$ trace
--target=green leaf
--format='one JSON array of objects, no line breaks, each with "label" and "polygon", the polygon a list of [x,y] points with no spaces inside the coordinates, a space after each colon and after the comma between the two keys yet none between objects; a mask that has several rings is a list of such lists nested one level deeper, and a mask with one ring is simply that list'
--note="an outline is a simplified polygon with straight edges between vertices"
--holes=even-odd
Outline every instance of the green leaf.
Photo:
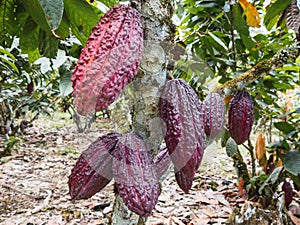
[{"label": "green leaf", "polygon": [[[91,5],[89,5],[86,1],[78,0],[64,0],[65,10],[71,24],[72,30],[75,30],[74,34],[75,34],[77,38],[81,41],[82,45],[85,45],[85,41],[83,44],[82,42],[84,39],[87,40],[87,37],[90,35],[92,28],[96,25],[99,20],[99,17]],[[81,38],[83,34],[86,38]]]},{"label": "green leaf", "polygon": [[192,63],[189,65],[193,72],[198,76],[204,77],[206,78],[210,76],[213,77],[214,74],[213,73],[206,63],[203,61],[199,59],[200,62],[196,62]]},{"label": "green leaf", "polygon": [[26,20],[23,31],[21,34],[20,41],[20,47],[23,53],[27,53],[29,51],[36,50],[34,49],[38,48],[38,42],[39,28],[36,23],[35,23],[31,17],[30,17]]},{"label": "green leaf", "polygon": [[262,193],[265,187],[271,184],[274,184],[277,180],[279,176],[281,171],[282,171],[282,167],[278,167],[276,168],[275,168],[268,178],[265,181],[261,186],[259,189],[259,194],[263,194]]},{"label": "green leaf", "polygon": [[13,62],[0,55],[0,61],[3,66],[5,66],[5,67],[13,72],[15,72],[19,73],[19,70],[18,69]]},{"label": "green leaf", "polygon": [[291,71],[300,72],[300,66],[295,66],[297,65],[293,66],[284,66],[280,68],[277,68],[276,71]]},{"label": "green leaf", "polygon": [[211,44],[210,45],[210,41],[211,37],[207,36],[204,36],[202,40],[203,41],[206,48],[210,54],[212,58],[215,58],[215,54]]},{"label": "green leaf", "polygon": [[40,26],[43,30],[49,33],[51,33],[51,30],[46,20],[44,12],[38,0],[21,0],[21,1],[25,8],[27,12],[29,12],[30,15],[36,24]]},{"label": "green leaf", "polygon": [[39,39],[39,49],[42,55],[49,58],[55,58],[57,54],[59,41],[53,36],[53,35],[41,30],[40,32]]},{"label": "green leaf", "polygon": [[228,51],[228,49],[224,42],[218,37],[214,34],[212,32],[208,32],[208,33],[212,39],[226,51]]},{"label": "green leaf", "polygon": [[285,139],[281,141],[273,142],[271,143],[270,147],[274,149],[281,149],[287,151],[291,150],[290,149],[290,147],[286,140]]},{"label": "green leaf", "polygon": [[1,54],[6,55],[13,60],[15,60],[16,59],[14,55],[9,52],[8,50],[4,49],[3,50],[0,46],[0,53],[3,53]]},{"label": "green leaf", "polygon": [[296,184],[299,188],[300,186],[300,180],[298,176],[293,176],[295,175],[290,174],[292,181],[293,179],[294,184]]},{"label": "green leaf", "polygon": [[[255,47],[255,43],[251,38],[249,35],[244,35],[242,34],[240,35],[243,43],[247,49],[253,49],[251,48]],[[250,53],[251,54],[253,51],[250,52]]]},{"label": "green leaf", "polygon": [[279,130],[285,133],[286,134],[287,134],[295,130],[294,126],[291,124],[287,122],[277,122],[273,124],[275,125],[274,126]]},{"label": "green leaf", "polygon": [[59,88],[61,97],[64,98],[73,92],[71,77],[72,76],[72,72],[69,72],[65,74],[66,75],[62,77],[59,84]]},{"label": "green leaf", "polygon": [[221,147],[224,147],[222,148],[226,147],[226,144],[228,140],[231,136],[230,132],[226,129],[225,130],[223,137],[222,135],[221,143]]},{"label": "green leaf", "polygon": [[241,6],[240,8],[239,4],[237,4],[233,6],[233,11],[234,23],[234,27],[238,32],[239,33],[248,36],[249,34],[249,27],[246,22],[242,15]]},{"label": "green leaf", "polygon": [[293,89],[294,86],[288,83],[284,83],[274,82],[273,84],[276,89],[280,90],[284,90]]},{"label": "green leaf", "polygon": [[231,157],[237,153],[238,151],[238,146],[234,140],[231,137],[227,140],[226,145],[226,152],[229,157]]},{"label": "green leaf", "polygon": [[29,60],[31,62],[35,61],[36,59],[40,57],[38,48],[39,44],[39,31],[40,29],[30,16],[28,17],[25,23],[24,28],[20,36],[20,48],[22,52],[23,53],[28,54]]},{"label": "green leaf", "polygon": [[70,26],[71,24],[71,28],[73,33],[79,41],[80,41],[81,45],[85,46],[86,41],[87,43],[88,37],[89,36],[84,35],[78,28],[76,25],[71,23]]},{"label": "green leaf", "polygon": [[1,39],[4,38],[5,34],[8,33],[13,36],[14,35],[16,31],[16,27],[15,18],[16,17],[15,12],[16,5],[14,0],[0,0],[0,21],[1,19],[0,28],[0,35]]},{"label": "green leaf", "polygon": [[68,16],[64,15],[60,24],[60,25],[56,31],[55,30],[56,35],[57,35],[62,39],[64,39],[68,37],[70,33],[69,30],[70,26],[70,22],[67,17]]},{"label": "green leaf", "polygon": [[61,22],[63,14],[64,9],[64,5],[63,0],[50,0],[52,1],[46,0],[39,0],[40,5],[42,9],[44,12],[46,20],[51,30],[54,30],[58,28]]},{"label": "green leaf", "polygon": [[42,56],[40,54],[38,47],[37,49],[33,50],[35,51],[30,51],[26,54],[28,54],[29,63],[32,63]]},{"label": "green leaf", "polygon": [[[255,43],[252,39],[249,34],[249,27],[243,16],[241,8],[239,4],[237,4],[234,6],[233,7],[234,26],[234,27],[240,35],[243,45],[250,50],[251,48],[255,47]],[[250,51],[251,54],[254,51]],[[239,50],[238,48],[237,50]]]},{"label": "green leaf", "polygon": [[264,19],[264,23],[267,29],[269,30],[276,24],[277,20],[278,19],[274,20],[274,18],[278,18],[278,17],[287,7],[291,2],[291,0],[277,0],[270,6],[266,14]]},{"label": "green leaf", "polygon": [[298,176],[299,173],[300,175],[300,154],[298,150],[291,150],[287,152],[286,156],[283,161],[284,166],[287,171],[296,176]]}]

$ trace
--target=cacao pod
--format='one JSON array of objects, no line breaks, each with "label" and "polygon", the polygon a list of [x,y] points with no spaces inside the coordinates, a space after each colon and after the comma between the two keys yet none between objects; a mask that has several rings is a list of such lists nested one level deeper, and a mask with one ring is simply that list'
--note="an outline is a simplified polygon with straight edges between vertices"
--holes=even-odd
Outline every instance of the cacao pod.
[{"label": "cacao pod", "polygon": [[170,157],[168,153],[168,149],[165,147],[161,147],[159,151],[154,160],[154,164],[155,166],[158,178],[162,178],[161,177],[166,171],[170,165],[171,162]]},{"label": "cacao pod", "polygon": [[84,116],[95,111],[99,111],[107,108],[119,95],[125,87],[137,74],[140,60],[143,42],[143,37],[141,17],[137,10],[128,6],[123,5],[119,5],[112,8],[102,17],[97,25],[93,28],[86,45],[82,50],[77,64],[72,74],[72,78],[74,93],[74,100],[78,113]]},{"label": "cacao pod", "polygon": [[91,197],[105,187],[109,183],[113,176],[112,169],[112,154],[117,143],[119,138],[121,135],[117,133],[110,133],[100,137],[94,142],[84,151],[82,153],[77,161],[75,166],[72,170],[68,180],[69,190],[70,195],[72,199],[86,199]]},{"label": "cacao pod", "polygon": [[29,95],[32,95],[34,90],[34,84],[31,80],[31,82],[27,84],[27,91]]},{"label": "cacao pod", "polygon": [[248,92],[244,91],[238,91],[231,100],[229,104],[228,115],[228,119],[229,131],[232,137],[238,145],[244,143],[247,139],[248,141],[251,131],[254,120],[254,104],[252,100],[251,96]]},{"label": "cacao pod", "polygon": [[113,172],[116,186],[119,193],[128,208],[139,215],[146,217],[150,215],[158,200],[158,197],[160,193],[160,189],[156,172],[151,153],[143,139],[134,132],[130,132],[130,133],[123,135],[119,140],[114,152],[113,167]]},{"label": "cacao pod", "polygon": [[159,105],[160,109],[160,116],[165,123],[166,131],[165,140],[168,151],[174,166],[188,177],[193,178],[202,160],[204,149],[204,131],[202,110],[201,105],[195,92],[183,79],[174,79],[168,81],[161,96]]},{"label": "cacao pod", "polygon": [[285,205],[288,209],[288,207],[291,203],[293,199],[293,189],[291,184],[289,183],[291,182],[284,181],[283,185],[282,186],[282,190],[284,191]]},{"label": "cacao pod", "polygon": [[204,100],[202,105],[203,109],[204,123],[204,129],[206,134],[210,139],[214,139],[219,133],[223,128],[225,120],[224,117],[225,111],[225,107],[224,102],[220,95],[217,93],[209,93]]},{"label": "cacao pod", "polygon": [[186,176],[183,172],[179,170],[180,171],[175,172],[175,175],[176,181],[180,188],[187,194],[188,194],[190,189],[191,189],[192,185],[193,179]]},{"label": "cacao pod", "polygon": [[[199,147],[198,146],[196,150],[194,153],[191,158],[186,165],[182,168],[178,170],[175,167],[175,174],[176,180],[180,188],[186,193],[188,193],[191,188],[193,179],[195,174],[196,173],[199,166],[203,157],[203,151],[200,151]],[[190,174],[185,171],[192,171],[193,175],[192,173],[193,176],[188,176],[185,174]]]}]

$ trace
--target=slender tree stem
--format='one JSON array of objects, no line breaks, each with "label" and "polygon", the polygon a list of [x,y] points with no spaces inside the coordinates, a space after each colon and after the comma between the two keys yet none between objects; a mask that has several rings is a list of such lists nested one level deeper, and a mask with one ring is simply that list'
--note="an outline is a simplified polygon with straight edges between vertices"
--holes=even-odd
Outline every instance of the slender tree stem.
[{"label": "slender tree stem", "polygon": [[230,5],[230,31],[231,35],[232,49],[233,59],[235,64],[234,69],[235,72],[236,70],[236,54],[235,47],[234,32],[234,22],[233,11],[233,7],[234,6]]},{"label": "slender tree stem", "polygon": [[255,176],[256,172],[255,158],[254,153],[254,148],[252,144],[250,139],[248,139],[248,149],[251,157],[252,171],[252,177]]}]

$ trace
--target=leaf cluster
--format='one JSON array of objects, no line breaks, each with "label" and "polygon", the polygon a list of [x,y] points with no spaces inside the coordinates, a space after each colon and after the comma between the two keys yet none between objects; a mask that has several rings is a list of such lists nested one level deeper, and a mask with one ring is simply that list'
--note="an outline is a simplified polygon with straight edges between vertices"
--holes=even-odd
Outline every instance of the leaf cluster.
[{"label": "leaf cluster", "polygon": [[[82,0],[55,0],[51,1],[45,0],[1,0],[0,3],[0,45],[6,47],[10,47],[15,37],[20,37],[20,48],[23,53],[28,54],[29,61],[33,62],[42,56],[50,58],[56,57],[57,52],[61,44],[61,41],[73,35],[84,45],[93,27],[95,26],[103,12],[92,4],[90,4],[86,1]],[[117,1],[109,0],[106,1],[102,1],[102,6],[110,7],[117,3]],[[100,8],[104,11],[105,7]]]},{"label": "leaf cluster", "polygon": [[[177,2],[177,15],[181,22],[178,28],[178,40],[184,43],[190,51],[196,55],[211,68],[220,84],[230,81],[249,70],[255,65],[273,58],[275,54],[295,42],[295,33],[286,26],[285,21],[285,11],[292,1],[277,0],[266,7],[263,1],[243,1],[207,0],[186,0]],[[289,177],[299,184],[300,164],[299,128],[300,116],[299,106],[300,64],[299,58],[294,62],[290,62],[281,67],[269,72],[270,68],[266,71],[262,67],[260,79],[253,82],[245,87],[250,91],[255,103],[255,123],[254,132],[259,131],[267,135],[269,154],[260,164],[269,168],[263,168],[264,172],[256,174],[255,166],[257,162],[254,157],[254,149],[250,140],[246,146],[252,159],[252,172],[251,179],[245,179],[247,185],[251,186],[248,190],[250,195],[272,196],[281,181]],[[199,71],[193,71],[197,74],[189,77],[187,73],[177,75],[193,83],[193,87],[202,87],[202,80],[198,79]],[[273,174],[277,161],[283,161],[284,172]],[[257,11],[262,23],[258,29],[257,20],[251,24],[248,17],[252,16],[252,23]],[[234,160],[235,165],[244,165],[244,159],[237,156]],[[230,135],[224,135],[224,146]],[[243,173],[239,176],[249,176],[246,168],[247,175]],[[233,94],[237,90],[228,90]],[[246,4],[251,8],[247,9]],[[255,28],[250,25],[255,24]]]},{"label": "leaf cluster", "polygon": [[0,134],[5,136],[6,140],[6,151],[2,154],[10,154],[10,151],[16,142],[16,135],[24,131],[26,127],[31,126],[32,122],[41,114],[49,114],[53,110],[57,109],[58,102],[65,112],[70,105],[70,94],[72,90],[70,78],[73,67],[82,47],[86,42],[91,30],[95,26],[103,12],[118,2],[114,0],[109,0],[98,2],[91,4],[87,1],[81,0],[55,0],[51,1],[45,0],[0,0],[0,71],[1,75],[0,80]]}]

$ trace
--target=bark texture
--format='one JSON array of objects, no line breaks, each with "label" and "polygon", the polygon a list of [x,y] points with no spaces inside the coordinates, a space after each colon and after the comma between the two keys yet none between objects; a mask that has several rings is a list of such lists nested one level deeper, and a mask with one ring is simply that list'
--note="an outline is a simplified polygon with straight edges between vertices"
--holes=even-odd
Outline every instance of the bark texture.
[{"label": "bark texture", "polygon": [[[171,1],[165,0],[149,0],[145,1],[131,1],[132,5],[138,9],[142,15],[143,19],[144,39],[144,44],[142,58],[140,67],[140,71],[137,77],[130,86],[132,95],[131,104],[132,102],[132,128],[145,140],[151,151],[154,157],[157,153],[160,145],[164,136],[160,124],[158,105],[160,95],[162,91],[166,80],[167,70],[167,54],[166,49],[163,49],[164,43],[172,41],[174,37],[173,35],[174,31],[171,19],[173,12],[173,6]],[[113,211],[112,224],[121,225],[145,224],[145,218],[142,218],[129,211],[118,194],[116,192],[116,198]]]}]

